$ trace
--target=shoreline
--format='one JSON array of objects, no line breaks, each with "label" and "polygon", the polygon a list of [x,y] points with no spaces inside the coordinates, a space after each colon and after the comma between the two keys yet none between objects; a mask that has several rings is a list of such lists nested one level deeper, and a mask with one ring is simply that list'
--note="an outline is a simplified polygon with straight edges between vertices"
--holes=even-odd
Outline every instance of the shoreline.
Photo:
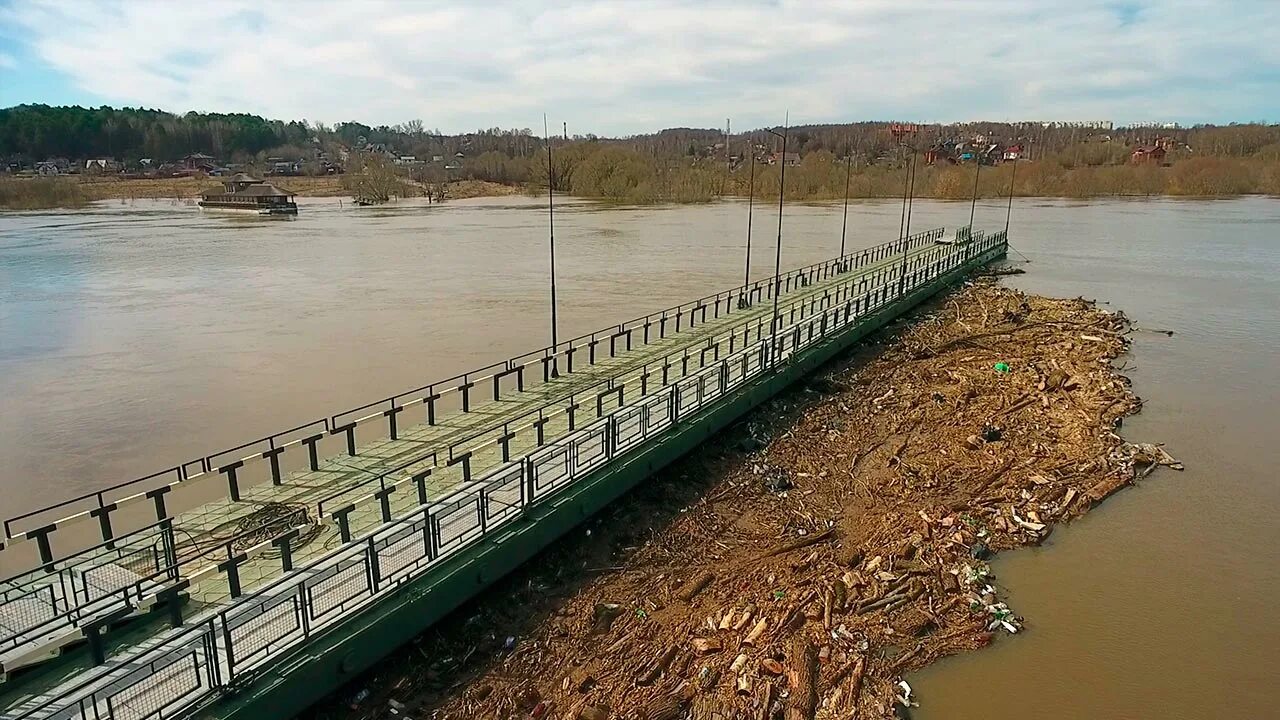
[{"label": "shoreline", "polygon": [[[148,199],[185,201],[199,198],[202,191],[219,188],[218,178],[155,178],[129,179],[64,176],[55,178],[24,178],[0,177],[0,210],[41,210],[74,209],[98,201]],[[1226,200],[1253,197],[1277,197],[1266,193],[1230,193],[1199,195],[1170,193],[1102,192],[1077,195],[1047,195],[1020,193],[1015,190],[1014,198],[1024,199],[1089,201],[1126,199]],[[446,182],[448,200],[521,195],[542,195],[546,190],[526,183],[508,184],[479,180],[465,179]],[[268,179],[300,198],[351,197],[350,191],[342,187],[342,176],[294,176]],[[718,201],[746,201],[746,195],[732,193],[698,200],[656,200],[649,202],[635,202],[600,196],[573,196],[589,200],[626,205],[695,205]],[[820,204],[840,202],[842,197],[819,192],[803,196],[788,196],[786,200],[793,203]],[[937,193],[921,192],[914,196],[922,200],[968,202],[970,198]],[[43,191],[27,194],[5,192],[5,186],[15,189],[28,182],[45,184]],[[856,201],[900,199],[902,195],[859,193],[848,198]],[[980,192],[980,200],[1004,199],[1009,196]],[[424,192],[420,185],[409,183],[408,187]]]},{"label": "shoreline", "polygon": [[991,552],[1044,542],[1056,523],[1071,520],[1168,459],[1157,447],[1128,445],[1112,430],[1142,406],[1112,362],[1127,350],[1127,320],[1084,301],[1033,297],[984,281],[943,299],[898,327],[898,336],[866,345],[716,438],[476,600],[308,714],[317,717],[491,717],[621,718],[667,706],[701,717],[795,711],[794,717],[883,717],[906,694],[901,678],[942,657],[974,649],[1021,628],[1021,620],[1002,602],[985,561]]},{"label": "shoreline", "polygon": [[[75,209],[94,202],[119,200],[123,201],[144,199],[185,201],[198,199],[203,191],[220,188],[219,178],[157,178],[135,179],[101,178],[0,178],[0,210],[42,210]],[[290,177],[268,178],[271,182],[300,198],[351,197],[350,191],[342,187],[342,176]],[[446,183],[447,200],[518,195],[526,192],[524,187],[474,180],[457,180]],[[6,186],[19,189],[22,183],[43,184],[41,191],[24,195],[15,192],[11,199],[4,191]],[[422,187],[410,184],[406,186],[419,192],[419,197],[425,193]]]}]

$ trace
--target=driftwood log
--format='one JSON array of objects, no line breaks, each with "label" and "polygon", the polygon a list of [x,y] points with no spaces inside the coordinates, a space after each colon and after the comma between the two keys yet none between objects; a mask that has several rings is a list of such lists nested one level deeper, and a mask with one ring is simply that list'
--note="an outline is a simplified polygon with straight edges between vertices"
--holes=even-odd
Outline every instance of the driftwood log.
[{"label": "driftwood log", "polygon": [[791,694],[785,716],[785,720],[813,720],[816,712],[817,704],[817,650],[805,637],[795,637],[792,642],[788,658],[789,666],[788,672],[791,688]]},{"label": "driftwood log", "polygon": [[831,529],[822,532],[806,536],[779,546],[764,554],[758,559],[763,559],[784,554],[822,542],[834,537],[835,531]]},{"label": "driftwood log", "polygon": [[637,676],[636,681],[637,685],[643,686],[652,684],[672,662],[678,651],[678,645],[672,644],[665,649],[661,655],[642,673]]},{"label": "driftwood log", "polygon": [[714,579],[714,574],[709,572],[705,572],[696,577],[688,583],[678,592],[677,597],[685,602],[689,602],[699,593],[709,585]]}]

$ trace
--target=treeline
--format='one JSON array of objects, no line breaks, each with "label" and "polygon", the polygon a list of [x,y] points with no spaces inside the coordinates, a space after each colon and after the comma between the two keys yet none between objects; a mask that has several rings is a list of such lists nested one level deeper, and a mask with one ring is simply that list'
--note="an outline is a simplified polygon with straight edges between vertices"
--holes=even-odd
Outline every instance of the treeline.
[{"label": "treeline", "polygon": [[279,146],[309,144],[314,132],[305,122],[280,122],[249,114],[189,113],[180,116],[157,110],[138,108],[110,108],[54,107],[43,105],[21,105],[0,110],[0,157],[24,157],[36,160],[57,157],[77,159],[103,157],[134,161],[140,158],[177,159],[189,154],[201,152],[219,157],[250,156]]},{"label": "treeline", "polygon": [[[470,158],[493,151],[510,159],[531,158],[544,150],[544,140],[527,128],[509,129],[493,128],[449,136],[419,120],[393,125],[372,126],[355,121],[329,126],[316,122],[270,120],[256,115],[189,112],[181,115],[145,108],[95,108],[22,105],[0,110],[0,157],[22,156],[40,161],[48,157],[110,157],[125,160],[139,156],[171,161],[199,151],[225,160],[276,150],[338,145],[356,149],[362,142],[420,158],[461,153]],[[911,142],[921,149],[950,139],[984,137],[1004,145],[1020,144],[1032,160],[1067,155],[1086,165],[1122,162],[1124,149],[1162,139],[1201,155],[1248,157],[1280,147],[1280,125],[1256,123],[1180,128],[1138,127],[1107,129],[1037,123],[973,123],[921,126]],[[746,153],[749,148],[773,148],[776,142],[763,128],[734,133],[727,140],[722,129],[673,128],[621,138],[601,138],[594,135],[552,136],[555,143],[583,142],[613,145],[656,157],[704,157]],[[886,121],[796,126],[790,129],[788,150],[804,154],[826,151],[842,158],[851,155],[882,162],[894,160],[897,144]]]},{"label": "treeline", "polygon": [[[982,168],[978,173],[978,192],[983,198],[1007,195],[1012,172],[1014,195],[1084,198],[1114,196],[1221,196],[1280,193],[1280,152],[1266,150],[1247,157],[1204,157],[1184,152],[1176,153],[1170,165],[1130,164],[1125,152],[1114,163],[1104,163],[1091,156],[1079,163],[1071,152],[1034,160]],[[637,203],[662,202],[699,202],[730,196],[777,197],[782,165],[759,163],[753,171],[749,161],[730,171],[725,163],[689,157],[664,157],[614,144],[587,141],[553,148],[555,190],[568,194]],[[786,168],[786,198],[790,200],[818,200],[843,198],[847,178],[851,198],[900,197],[907,181],[906,168],[900,163],[868,164],[855,156],[851,162],[825,150],[804,154],[800,163]],[[476,179],[508,183],[526,183],[535,188],[545,188],[548,182],[547,157],[514,159],[494,153],[480,156],[464,167],[468,175]],[[965,199],[973,193],[975,165],[919,165],[913,190],[917,196],[944,199]]]},{"label": "treeline", "polygon": [[132,166],[141,157],[170,162],[194,153],[206,153],[222,161],[244,162],[268,153],[292,159],[322,151],[335,155],[339,147],[357,149],[364,145],[382,146],[398,154],[430,157],[434,155],[475,154],[493,151],[512,157],[529,157],[543,148],[543,141],[527,129],[488,129],[456,136],[443,135],[439,130],[428,130],[420,120],[389,126],[371,126],[353,121],[330,126],[316,122],[270,120],[256,115],[187,112],[184,116],[145,108],[94,108],[21,105],[0,110],[0,158],[24,158],[33,162],[57,157],[80,159],[99,157],[114,158]]},{"label": "treeline", "polygon": [[[1247,194],[1280,194],[1280,162],[1256,157],[1244,158],[1216,157],[1184,157],[1165,167],[1153,164],[1072,165],[1055,158],[1007,163],[994,167],[982,167],[977,173],[979,197],[1000,197],[1009,194],[1011,177],[1014,196],[1079,198],[1165,195],[1178,196],[1229,196]],[[834,199],[843,197],[848,166],[826,153],[816,153],[806,156],[799,166],[786,168],[786,198],[794,200]],[[915,196],[942,199],[965,199],[973,195],[976,166],[962,165],[918,166],[914,191]],[[849,178],[850,197],[901,197],[907,178],[905,168],[888,166],[855,166]],[[779,167],[757,168],[755,190],[758,196],[777,196]],[[750,189],[746,172],[734,172],[728,184],[730,195],[745,195]]]},{"label": "treeline", "polygon": [[[351,151],[350,165],[360,165],[363,152],[389,157],[414,156],[418,161],[394,169],[418,184],[465,178],[541,188],[553,177],[558,192],[630,202],[693,202],[749,193],[750,157],[764,161],[779,147],[775,137],[761,128],[727,136],[719,129],[675,128],[622,138],[601,138],[593,135],[553,136],[554,173],[548,174],[545,140],[528,129],[493,128],[448,136],[418,120],[386,127],[347,122],[331,126],[303,121],[283,122],[246,114],[190,113],[179,115],[141,108],[91,108],[24,105],[0,110],[0,158],[21,157],[33,162],[52,157],[175,160],[196,151],[212,155],[221,162],[249,162],[269,154],[295,159],[324,152],[332,159]],[[1279,192],[1276,177],[1280,161],[1280,125],[1236,124],[1226,126],[1105,128],[1031,123],[969,123],[921,126],[910,141],[919,151],[949,140],[1022,147],[1017,194],[1076,197],[1159,194],[1212,195]],[[790,127],[787,151],[801,154],[801,164],[787,169],[787,196],[798,200],[842,197],[845,165],[851,158],[856,169],[849,187],[854,197],[890,197],[900,194],[906,154],[884,121]],[[964,197],[972,190],[964,178],[973,167],[941,165],[921,169],[917,190],[921,196]],[[1157,142],[1171,149],[1163,167],[1130,163],[1133,147]],[[760,163],[756,177],[757,193],[777,193],[778,165]],[[983,172],[994,179],[1004,170]]]}]

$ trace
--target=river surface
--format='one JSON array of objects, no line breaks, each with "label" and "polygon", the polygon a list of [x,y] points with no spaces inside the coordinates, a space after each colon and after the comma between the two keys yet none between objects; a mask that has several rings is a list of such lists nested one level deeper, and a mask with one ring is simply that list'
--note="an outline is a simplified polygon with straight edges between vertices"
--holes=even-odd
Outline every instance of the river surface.
[{"label": "river surface", "polygon": [[[166,201],[102,204],[77,212],[0,214],[0,515],[7,516],[145,474],[549,343],[547,216],[541,200],[518,197],[356,209],[335,199],[304,200],[296,221],[213,215]],[[1182,475],[1163,470],[1052,537],[1046,547],[1005,554],[994,565],[1014,610],[1028,617],[1027,632],[911,677],[922,706],[917,719],[1274,717],[1280,698],[1275,668],[1280,666],[1280,524],[1280,441],[1280,200],[1245,199],[1226,201],[1014,202],[1011,231],[1012,246],[1033,261],[1012,284],[1049,295],[1097,297],[1149,328],[1175,330],[1174,337],[1138,332],[1129,364],[1147,409],[1124,425],[1129,439],[1160,441],[1189,467]],[[623,209],[570,200],[556,208],[556,247],[561,339],[739,284],[743,279],[745,203]],[[840,205],[790,205],[785,210],[783,269],[832,257],[841,245]],[[897,237],[901,206],[885,200],[850,204],[848,249],[868,246]],[[752,278],[772,273],[777,226],[776,205],[754,207]],[[921,201],[914,205],[912,230],[965,224],[969,204]],[[976,226],[993,230],[1004,227],[1004,203],[979,203]]]}]

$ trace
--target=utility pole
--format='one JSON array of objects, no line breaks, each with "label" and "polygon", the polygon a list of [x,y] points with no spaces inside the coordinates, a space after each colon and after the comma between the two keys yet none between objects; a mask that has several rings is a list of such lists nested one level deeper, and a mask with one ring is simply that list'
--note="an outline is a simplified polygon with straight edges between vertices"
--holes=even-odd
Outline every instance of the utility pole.
[{"label": "utility pole", "polygon": [[[915,148],[905,138],[913,137],[919,132],[920,126],[913,123],[906,124],[900,123],[890,125],[890,131],[900,147],[903,151],[903,161],[908,173],[904,178],[904,192],[900,223],[900,231],[899,240],[903,241],[905,253],[905,239],[907,235],[907,220],[909,200],[909,196],[913,191]],[[910,157],[906,154],[908,150],[912,151]]]},{"label": "utility pole", "polygon": [[755,161],[754,152],[751,152],[751,159],[749,186],[748,222],[746,249],[746,256],[744,276],[744,286],[748,285],[750,281],[751,247],[752,222],[754,187],[754,175]]},{"label": "utility pole", "polygon": [[722,181],[719,194],[722,198],[725,194],[725,188],[733,169],[730,141],[731,135],[731,122],[730,118],[726,118],[726,125],[724,135],[724,144],[726,167],[726,174]]},{"label": "utility pole", "polygon": [[783,212],[783,206],[785,190],[785,172],[787,161],[786,154],[787,142],[789,131],[789,111],[785,116],[783,133],[779,133],[771,129],[765,129],[770,133],[782,139],[780,184],[779,189],[778,231],[777,238],[775,264],[775,274],[773,288],[773,310],[771,326],[770,346],[771,366],[776,369],[778,357],[776,338],[777,328],[779,321],[778,307],[781,287],[780,270]]},{"label": "utility pole", "polygon": [[726,126],[724,143],[726,156],[726,172],[732,172],[732,161],[730,148],[731,128],[731,119],[726,117]]},{"label": "utility pole", "polygon": [[846,243],[847,220],[849,197],[849,192],[854,155],[851,149],[847,159],[846,180],[844,191],[844,198],[841,240],[839,256],[840,260],[840,271],[843,272]]},{"label": "utility pole", "polygon": [[974,219],[976,208],[976,201],[978,194],[978,184],[981,166],[981,157],[975,153],[975,178],[971,203],[971,211],[969,221],[969,230],[970,236],[972,236]]},{"label": "utility pole", "polygon": [[908,265],[911,213],[913,203],[916,160],[917,155],[913,147],[911,153],[908,166],[908,188],[906,200],[907,205],[903,238],[903,258],[900,276],[900,284],[899,291],[900,295],[905,292],[905,283]]},{"label": "utility pole", "polygon": [[550,266],[550,293],[551,315],[552,358],[551,373],[552,377],[559,377],[556,357],[558,338],[558,327],[556,285],[554,231],[554,172],[552,146],[550,141],[547,120],[544,113],[544,137],[547,147],[548,179],[549,244]]},{"label": "utility pole", "polygon": [[1015,156],[1011,162],[1011,173],[1008,197],[1008,203],[1006,217],[1005,231],[1006,237],[1009,229],[1013,196],[1014,190],[1014,180],[1016,173],[1016,169],[1017,157]]}]

